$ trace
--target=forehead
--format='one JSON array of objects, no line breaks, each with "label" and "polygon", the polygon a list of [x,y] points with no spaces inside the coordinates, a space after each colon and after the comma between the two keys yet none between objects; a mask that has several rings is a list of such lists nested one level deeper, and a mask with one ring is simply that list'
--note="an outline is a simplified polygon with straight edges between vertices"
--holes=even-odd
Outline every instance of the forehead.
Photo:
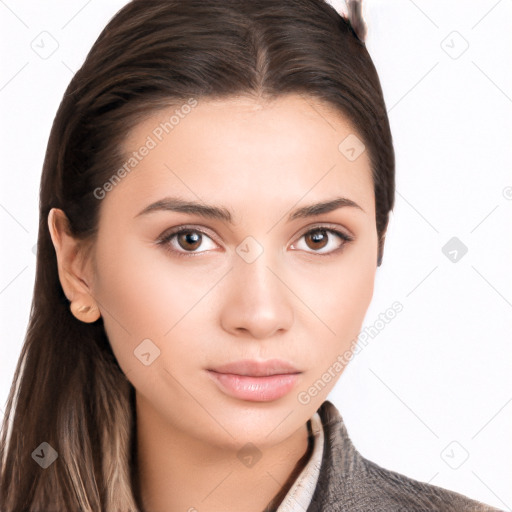
[{"label": "forehead", "polygon": [[[333,107],[307,96],[293,94],[266,101],[250,97],[236,97],[220,100],[199,99],[193,108],[174,105],[153,114],[135,127],[124,142],[125,162],[133,161],[127,174],[109,195],[124,195],[134,207],[142,207],[151,200],[157,201],[167,194],[231,205],[235,208],[247,209],[251,205],[257,207],[258,201],[278,201],[293,204],[304,198],[306,202],[341,194],[354,200],[370,213],[374,207],[373,186],[369,157],[360,138],[349,121]],[[356,148],[356,158],[346,152],[347,142]]]}]

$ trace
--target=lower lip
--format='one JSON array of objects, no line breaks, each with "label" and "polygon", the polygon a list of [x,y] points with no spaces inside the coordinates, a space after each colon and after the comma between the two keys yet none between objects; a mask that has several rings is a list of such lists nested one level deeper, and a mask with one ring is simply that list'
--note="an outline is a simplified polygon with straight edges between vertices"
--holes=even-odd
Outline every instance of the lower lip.
[{"label": "lower lip", "polygon": [[230,396],[244,400],[262,402],[272,401],[282,397],[291,391],[298,381],[299,374],[283,374],[260,377],[243,376],[234,374],[224,374],[209,370],[208,373],[223,392]]}]

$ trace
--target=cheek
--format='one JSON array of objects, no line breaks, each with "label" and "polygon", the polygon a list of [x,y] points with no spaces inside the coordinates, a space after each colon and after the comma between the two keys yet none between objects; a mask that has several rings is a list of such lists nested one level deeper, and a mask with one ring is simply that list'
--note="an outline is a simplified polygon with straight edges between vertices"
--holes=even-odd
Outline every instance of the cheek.
[{"label": "cheek", "polygon": [[310,371],[305,374],[302,385],[297,396],[298,402],[303,405],[312,404],[317,407],[326,399],[350,361],[368,308],[373,295],[376,266],[371,258],[357,254],[355,258],[347,258],[343,263],[336,266],[320,282],[325,284],[323,293],[315,292],[316,304],[315,310],[322,322],[315,318],[316,322],[309,331],[307,352]]},{"label": "cheek", "polygon": [[136,354],[143,341],[149,339],[160,351],[158,357],[150,367],[154,369],[165,363],[165,367],[170,367],[174,358],[169,353],[172,340],[178,336],[187,341],[187,350],[193,351],[196,337],[192,331],[201,323],[191,324],[191,319],[198,315],[204,305],[202,299],[218,278],[217,274],[208,276],[196,275],[190,269],[186,271],[168,257],[162,248],[147,246],[127,237],[123,240],[118,239],[115,244],[98,243],[98,269],[94,292],[99,302],[106,332],[114,353],[125,374],[135,376],[142,370],[141,363]]},{"label": "cheek", "polygon": [[350,348],[354,349],[354,344],[361,330],[364,319],[373,295],[374,289],[376,266],[371,256],[367,256],[355,251],[345,258],[341,264],[332,265],[318,282],[324,283],[323,290],[317,289],[314,294],[315,302],[311,307],[322,321],[317,323],[317,330],[320,334],[317,339],[321,348],[318,352],[319,361],[325,365]]},{"label": "cheek", "polygon": [[97,273],[95,277],[94,290],[95,296],[98,300],[106,332],[114,352],[121,366],[129,366],[133,364],[134,350],[144,339],[156,337],[169,328],[172,321],[172,312],[179,301],[179,297],[171,283],[171,278],[166,276],[157,266],[151,250],[133,242],[128,237],[124,239],[120,238],[98,241],[96,257],[97,261]]}]

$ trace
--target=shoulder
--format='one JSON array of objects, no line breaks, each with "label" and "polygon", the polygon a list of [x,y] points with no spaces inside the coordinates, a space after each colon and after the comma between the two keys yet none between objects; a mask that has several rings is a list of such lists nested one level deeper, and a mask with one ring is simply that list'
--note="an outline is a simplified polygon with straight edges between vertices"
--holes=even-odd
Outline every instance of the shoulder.
[{"label": "shoulder", "polygon": [[364,512],[370,511],[387,512],[499,512],[499,509],[494,508],[456,492],[413,479],[397,472],[385,468],[362,456],[351,442],[339,411],[332,403],[325,401],[318,411],[324,430],[324,447],[319,478],[308,512],[324,511],[335,512],[339,511]]},{"label": "shoulder", "polygon": [[499,510],[457,492],[424,482],[416,480],[394,471],[384,468],[360,455],[363,462],[364,468],[363,472],[355,476],[359,489],[364,493],[368,510],[388,510],[408,512],[421,511],[458,512],[462,511],[471,512],[495,512]]}]

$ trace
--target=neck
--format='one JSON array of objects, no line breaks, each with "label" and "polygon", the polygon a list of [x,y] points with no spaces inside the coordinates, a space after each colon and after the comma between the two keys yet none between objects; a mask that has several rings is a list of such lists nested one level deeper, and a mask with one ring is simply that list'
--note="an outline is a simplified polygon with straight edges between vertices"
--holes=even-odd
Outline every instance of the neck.
[{"label": "neck", "polygon": [[136,492],[143,512],[217,512],[221,510],[225,512],[266,512],[275,511],[309,459],[313,445],[306,423],[281,443],[258,452],[262,456],[253,466],[249,457],[244,465],[239,449],[228,449],[224,446],[215,446],[204,440],[194,437],[166,422],[139,396],[137,400],[136,455]]}]

